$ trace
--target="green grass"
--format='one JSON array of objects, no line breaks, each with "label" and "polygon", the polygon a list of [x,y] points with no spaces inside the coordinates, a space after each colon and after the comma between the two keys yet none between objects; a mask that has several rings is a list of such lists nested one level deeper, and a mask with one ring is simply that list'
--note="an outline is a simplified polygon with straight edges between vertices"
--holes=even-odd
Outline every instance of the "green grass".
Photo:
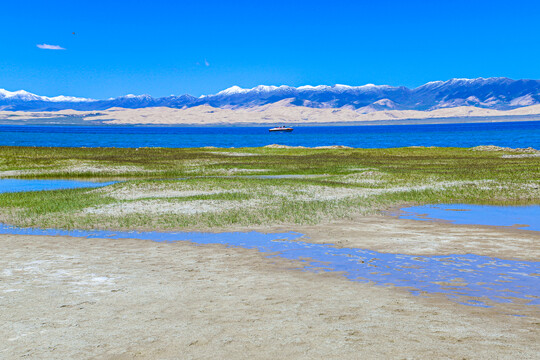
[{"label": "green grass", "polygon": [[[375,213],[386,208],[413,203],[536,204],[540,204],[540,158],[502,158],[503,152],[489,152],[458,148],[333,149],[329,150],[252,148],[232,149],[181,149],[143,148],[139,149],[0,147],[0,176],[26,178],[120,179],[124,182],[98,189],[88,189],[0,194],[0,221],[23,226],[75,228],[159,229],[208,229],[220,227],[283,224],[313,224]],[[278,175],[315,175],[315,177],[279,179],[246,178],[242,175]]]}]

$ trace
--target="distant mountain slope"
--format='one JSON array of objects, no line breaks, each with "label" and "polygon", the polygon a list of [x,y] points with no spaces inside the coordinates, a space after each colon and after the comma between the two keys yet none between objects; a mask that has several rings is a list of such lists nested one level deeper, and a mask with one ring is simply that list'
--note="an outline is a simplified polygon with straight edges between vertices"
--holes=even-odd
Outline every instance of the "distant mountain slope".
[{"label": "distant mountain slope", "polygon": [[277,103],[315,108],[347,108],[362,113],[390,110],[431,110],[464,106],[472,106],[482,108],[504,110],[533,105],[540,104],[540,80],[514,80],[507,78],[479,78],[475,79],[453,79],[446,81],[434,81],[413,89],[383,85],[347,86],[349,85],[291,87],[287,86],[258,86],[249,90],[234,86],[216,94],[197,97],[186,95],[155,98],[148,95],[130,95],[104,100],[98,100],[65,96],[49,97],[40,96],[23,91],[12,92],[0,89],[0,110],[45,111],[52,111],[68,109],[90,111],[108,109],[114,107],[137,109],[137,108],[158,107],[183,108],[206,105],[218,108],[245,109]]}]

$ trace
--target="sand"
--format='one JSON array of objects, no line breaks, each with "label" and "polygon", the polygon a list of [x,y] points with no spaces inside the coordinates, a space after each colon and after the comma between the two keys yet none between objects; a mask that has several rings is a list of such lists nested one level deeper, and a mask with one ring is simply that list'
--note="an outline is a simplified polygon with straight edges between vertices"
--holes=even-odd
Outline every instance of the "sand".
[{"label": "sand", "polygon": [[506,111],[469,107],[460,107],[440,109],[429,111],[399,110],[382,111],[363,113],[348,108],[332,108],[324,109],[274,104],[268,106],[256,107],[244,109],[230,109],[214,108],[206,105],[183,109],[175,109],[159,107],[152,108],[134,109],[113,108],[103,111],[99,115],[89,116],[85,120],[94,120],[105,121],[115,124],[186,124],[199,125],[262,124],[270,125],[275,124],[329,123],[341,123],[402,120],[419,119],[419,120],[432,119],[459,118],[479,119],[483,117],[503,117],[540,115],[540,104]]},{"label": "sand", "polygon": [[205,105],[182,109],[159,107],[142,108],[138,109],[114,108],[98,111],[83,111],[67,110],[47,112],[0,111],[0,120],[4,123],[15,123],[28,121],[35,123],[53,118],[58,123],[75,121],[79,124],[94,121],[112,124],[182,125],[246,125],[259,124],[264,125],[287,124],[292,125],[309,123],[314,124],[325,124],[329,123],[342,124],[364,122],[387,122],[409,120],[429,120],[436,123],[449,118],[452,122],[483,121],[513,121],[536,120],[540,119],[540,105],[527,106],[505,111],[472,107],[458,107],[438,109],[430,111],[400,110],[377,111],[368,113],[347,108],[314,108],[290,105],[286,100],[277,103],[263,106],[237,109],[217,108]]},{"label": "sand", "polygon": [[[355,359],[410,358],[537,359],[540,353],[539,308],[527,307],[528,317],[511,316],[514,307],[478,308],[456,304],[442,296],[414,297],[402,288],[387,288],[348,281],[336,274],[318,274],[300,271],[298,263],[264,256],[256,251],[215,245],[197,246],[188,242],[164,244],[138,240],[88,239],[82,238],[2,235],[0,239],[0,339],[0,358],[12,359],[21,357],[56,359],[76,358],[123,359],[208,359],[223,358],[256,359],[292,358],[302,359],[325,358]],[[489,254],[521,254],[521,258],[538,257],[538,236],[521,231],[463,227],[449,233],[450,225],[382,218],[367,219],[365,223],[329,224],[319,227],[303,227],[314,242],[338,241],[339,245],[368,246],[382,250],[434,253],[451,251],[471,241],[468,250]],[[494,250],[497,237],[502,244]]]},{"label": "sand", "polygon": [[[508,227],[480,226],[476,225],[462,225],[440,222],[421,221],[402,219],[380,215],[373,216],[359,216],[353,221],[346,220],[333,222],[325,225],[301,226],[292,226],[294,230],[305,235],[309,242],[318,243],[332,243],[339,247],[349,247],[375,250],[379,252],[424,255],[475,254],[513,260],[540,261],[540,233]],[[274,231],[282,231],[286,228],[276,227]]]}]

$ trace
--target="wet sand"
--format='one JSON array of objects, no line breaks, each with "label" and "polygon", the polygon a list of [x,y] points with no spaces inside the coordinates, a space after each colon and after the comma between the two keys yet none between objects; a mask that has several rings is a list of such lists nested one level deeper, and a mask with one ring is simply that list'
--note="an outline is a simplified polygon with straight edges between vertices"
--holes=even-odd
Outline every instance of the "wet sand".
[{"label": "wet sand", "polygon": [[[250,227],[251,231],[274,232],[295,231],[305,235],[299,240],[323,244],[332,244],[337,247],[368,249],[386,253],[395,253],[415,255],[433,255],[472,254],[488,256],[511,260],[540,261],[540,232],[523,230],[510,227],[481,226],[477,225],[459,225],[442,222],[400,219],[394,216],[375,215],[371,216],[359,216],[352,220],[335,221],[330,223],[314,225],[298,225],[266,227]],[[244,231],[248,228],[227,228],[222,231]]]},{"label": "wet sand", "polygon": [[[527,317],[510,316],[518,305],[502,305],[495,308],[477,308],[454,303],[442,296],[414,297],[404,289],[382,287],[348,281],[337,274],[317,274],[298,270],[300,263],[267,257],[255,251],[214,245],[198,246],[187,242],[163,244],[148,241],[2,235],[0,239],[2,254],[0,261],[0,339],[0,357],[9,359],[22,357],[55,359],[76,358],[162,358],[307,358],[537,358],[540,353],[540,315],[537,307],[526,306]],[[380,217],[378,221],[365,219],[365,223],[336,224],[302,229],[316,242],[327,242],[329,235],[341,246],[353,245],[381,250],[434,253],[450,251],[468,243],[470,252],[521,254],[522,259],[537,257],[538,236],[518,231],[465,227]]]}]

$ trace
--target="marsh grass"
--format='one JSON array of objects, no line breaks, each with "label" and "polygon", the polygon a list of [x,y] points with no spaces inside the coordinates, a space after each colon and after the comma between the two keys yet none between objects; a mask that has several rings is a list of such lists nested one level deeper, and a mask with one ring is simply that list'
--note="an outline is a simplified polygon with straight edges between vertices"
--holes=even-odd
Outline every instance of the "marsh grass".
[{"label": "marsh grass", "polygon": [[[502,158],[505,152],[487,152],[456,148],[342,149],[330,150],[250,148],[240,149],[172,149],[152,148],[130,149],[98,148],[52,148],[0,147],[0,176],[26,178],[120,179],[124,181],[98,189],[82,189],[0,194],[0,221],[23,226],[71,228],[163,229],[202,229],[220,227],[283,224],[312,224],[377,212],[383,209],[403,204],[454,203],[520,205],[540,203],[540,158]],[[317,177],[268,179],[243,176],[262,175],[318,175]],[[105,212],[95,214],[95,209],[131,209],[125,213]],[[148,203],[162,212],[148,211]],[[198,207],[206,209],[199,212],[185,212]]]}]

